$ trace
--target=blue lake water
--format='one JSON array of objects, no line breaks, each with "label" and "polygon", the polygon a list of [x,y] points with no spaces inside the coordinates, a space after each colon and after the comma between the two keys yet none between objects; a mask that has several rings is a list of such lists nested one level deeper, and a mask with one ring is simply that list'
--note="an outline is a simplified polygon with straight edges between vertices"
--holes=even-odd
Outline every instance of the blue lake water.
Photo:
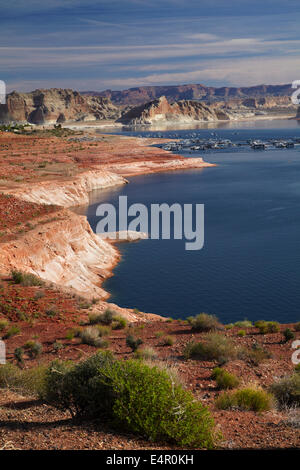
[{"label": "blue lake water", "polygon": [[[179,318],[203,312],[216,314],[225,323],[247,318],[252,320],[263,319],[284,322],[300,321],[300,146],[293,149],[257,151],[245,148],[187,153],[186,157],[202,155],[206,161],[217,163],[218,167],[131,177],[129,185],[92,194],[91,203],[86,212],[89,222],[94,230],[99,219],[95,216],[98,203],[105,201],[118,205],[118,195],[127,195],[129,204],[138,202],[149,206],[153,203],[205,203],[205,245],[201,251],[185,251],[183,240],[144,240],[137,243],[118,244],[123,258],[114,271],[114,276],[107,280],[104,286],[111,294],[110,300],[122,306]],[[300,127],[296,121],[259,121],[254,123],[230,124],[227,128],[215,129],[218,137],[234,140],[300,137]],[[160,134],[170,137],[174,134],[184,137],[194,132],[200,137],[211,137],[212,129],[198,129],[194,131],[188,130],[165,131]],[[151,133],[138,131],[129,134],[140,135]]]}]

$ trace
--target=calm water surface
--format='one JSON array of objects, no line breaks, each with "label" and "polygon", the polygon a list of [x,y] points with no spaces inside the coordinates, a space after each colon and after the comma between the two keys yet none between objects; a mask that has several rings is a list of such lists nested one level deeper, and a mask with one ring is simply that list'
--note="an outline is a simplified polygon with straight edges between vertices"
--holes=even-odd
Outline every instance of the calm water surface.
[{"label": "calm water surface", "polygon": [[[107,280],[104,287],[112,294],[110,300],[124,307],[135,307],[143,311],[181,318],[204,311],[216,314],[224,323],[246,318],[253,320],[261,319],[291,322],[300,321],[300,146],[294,149],[259,151],[248,149],[236,149],[200,152],[207,162],[217,163],[218,167],[133,177],[129,178],[131,183],[124,187],[92,194],[91,203],[86,212],[89,222],[94,230],[99,219],[95,216],[97,204],[103,201],[118,204],[118,195],[127,195],[129,204],[139,202],[148,206],[152,203],[205,203],[205,247],[199,251],[184,251],[184,241],[172,240],[145,240],[137,243],[119,244],[123,259],[114,271],[114,276]],[[296,121],[261,121],[254,123],[231,124],[228,128],[216,130],[218,137],[234,140],[300,137],[300,128]],[[184,137],[193,132],[202,137],[211,137],[212,129],[199,129],[161,132],[169,137],[172,133]],[[150,131],[129,133],[137,135],[150,134]]]}]

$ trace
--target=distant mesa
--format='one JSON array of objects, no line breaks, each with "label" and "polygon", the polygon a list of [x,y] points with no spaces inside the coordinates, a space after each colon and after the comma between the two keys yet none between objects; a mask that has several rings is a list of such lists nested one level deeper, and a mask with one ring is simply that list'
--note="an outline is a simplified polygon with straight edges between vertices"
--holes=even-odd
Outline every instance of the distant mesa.
[{"label": "distant mesa", "polygon": [[77,122],[109,120],[132,126],[145,125],[153,125],[157,123],[177,123],[188,124],[197,121],[224,121],[245,118],[267,114],[276,115],[287,115],[300,118],[297,108],[291,101],[291,85],[263,85],[239,88],[229,87],[216,88],[198,84],[189,85],[142,87],[119,91],[108,90],[101,92],[79,92],[68,89],[38,89],[29,93],[21,93],[14,91],[6,96],[6,105],[0,105],[0,122],[6,123],[12,121],[37,124],[60,124],[70,121]]},{"label": "distant mesa", "polygon": [[267,96],[291,96],[291,84],[277,85],[260,85],[249,87],[210,87],[203,84],[185,84],[187,85],[151,86],[137,87],[119,91],[106,90],[101,92],[89,91],[81,93],[84,94],[109,98],[115,105],[124,106],[137,106],[157,99],[161,96],[165,96],[170,103],[182,100],[193,100],[210,102],[217,101],[225,101],[236,98],[240,99],[251,98],[263,98]]},{"label": "distant mesa", "polygon": [[112,119],[114,120],[120,116],[119,108],[112,104],[109,98],[87,96],[83,96],[78,92],[68,89],[49,89],[41,90],[39,89],[29,93],[19,93],[15,91],[7,95],[6,101],[6,105],[0,105],[0,121],[5,122],[13,120],[19,122],[27,122],[35,124],[58,123],[62,123],[69,120],[76,121],[88,121],[104,119]]}]

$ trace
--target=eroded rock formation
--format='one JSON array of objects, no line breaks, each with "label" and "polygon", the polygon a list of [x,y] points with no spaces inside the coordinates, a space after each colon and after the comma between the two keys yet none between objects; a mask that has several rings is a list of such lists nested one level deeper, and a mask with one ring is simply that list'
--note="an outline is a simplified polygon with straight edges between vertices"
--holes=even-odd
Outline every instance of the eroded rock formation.
[{"label": "eroded rock formation", "polygon": [[46,90],[38,90],[28,93],[19,93],[15,91],[7,95],[6,105],[0,105],[0,121],[4,122],[13,120],[19,122],[28,122],[36,124],[55,123],[62,123],[70,120],[81,121],[85,121],[108,119],[116,119],[120,114],[119,110],[116,106],[112,104],[109,98],[98,97],[94,96],[83,96],[79,93],[70,89],[48,89]]}]

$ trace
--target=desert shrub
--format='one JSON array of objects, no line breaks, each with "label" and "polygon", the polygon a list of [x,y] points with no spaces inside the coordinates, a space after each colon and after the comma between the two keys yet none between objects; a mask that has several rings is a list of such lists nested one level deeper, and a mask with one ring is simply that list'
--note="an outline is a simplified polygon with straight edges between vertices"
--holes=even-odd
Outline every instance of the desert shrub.
[{"label": "desert shrub", "polygon": [[158,338],[162,338],[160,337],[164,336],[164,332],[163,331],[159,331],[155,333],[155,337]]},{"label": "desert shrub", "polygon": [[187,319],[192,328],[192,330],[205,332],[217,329],[219,325],[217,317],[214,315],[210,315],[205,313],[201,313],[194,317],[190,317]]},{"label": "desert shrub", "polygon": [[22,365],[24,361],[24,349],[20,347],[16,347],[14,351],[14,356],[18,364],[18,365]]},{"label": "desert shrub", "polygon": [[172,346],[174,343],[174,338],[171,336],[167,336],[163,338],[162,339],[160,343],[162,346]]},{"label": "desert shrub", "polygon": [[225,329],[228,330],[232,329],[234,326],[234,324],[232,323],[225,325]]},{"label": "desert shrub", "polygon": [[57,307],[54,305],[50,305],[45,311],[45,313],[48,317],[53,318],[59,313]]},{"label": "desert shrub", "polygon": [[39,342],[33,340],[28,340],[24,346],[25,351],[26,350],[28,354],[31,358],[35,358],[39,356],[41,353],[43,349],[42,344]]},{"label": "desert shrub", "polygon": [[280,406],[293,405],[300,406],[300,374],[296,372],[290,376],[273,383],[270,388],[270,390],[275,396]]},{"label": "desert shrub", "polygon": [[8,339],[20,333],[21,330],[19,326],[17,325],[13,325],[7,330],[6,334],[3,337],[3,339]]},{"label": "desert shrub", "polygon": [[214,333],[210,333],[206,335],[205,342],[197,342],[199,343],[192,342],[188,343],[184,351],[184,357],[187,359],[192,358],[209,361],[215,360],[221,363],[224,363],[233,358],[236,357],[236,349],[234,345],[231,340],[227,338],[223,335]]},{"label": "desert shrub", "polygon": [[45,292],[43,290],[39,290],[35,293],[34,298],[36,300],[38,300],[45,297]]},{"label": "desert shrub", "polygon": [[124,318],[120,316],[115,316],[112,321],[111,326],[113,330],[117,330],[126,328],[127,324],[127,320]]},{"label": "desert shrub", "polygon": [[61,342],[57,340],[53,343],[53,350],[56,352],[58,352],[64,348],[64,344]]},{"label": "desert shrub", "polygon": [[[125,327],[127,323],[126,320],[121,317],[116,314],[116,312],[110,309],[106,309],[102,314],[97,313],[95,314],[90,314],[89,317],[89,322],[91,325],[100,324],[110,326],[115,321],[121,325],[125,322]],[[120,327],[123,328],[123,326]]]},{"label": "desert shrub", "polygon": [[104,417],[122,429],[145,436],[154,441],[168,441],[184,446],[212,448],[215,442],[214,423],[207,408],[200,403],[195,401],[192,394],[173,382],[167,372],[156,367],[152,367],[140,361],[116,361],[111,354],[100,352],[98,354],[74,366],[67,363],[56,361],[52,363],[46,374],[44,397],[48,403],[62,410],[68,410],[74,415],[89,417],[100,419]]},{"label": "desert shrub", "polygon": [[73,328],[69,330],[68,330],[66,334],[66,339],[71,340],[76,337],[80,337],[80,334],[82,330],[80,329],[82,328]]},{"label": "desert shrub", "polygon": [[154,360],[157,358],[157,354],[155,350],[151,347],[145,347],[141,349],[137,349],[134,354],[134,356],[136,359],[149,360]]},{"label": "desert shrub", "polygon": [[182,446],[212,448],[214,444],[213,421],[207,408],[200,403],[195,401],[191,393],[176,385],[172,382],[166,372],[156,367],[151,367],[139,361],[128,361],[124,362],[118,362],[110,375],[116,397],[113,410],[116,421],[130,431],[147,436],[151,440],[156,441],[160,440],[173,442]]},{"label": "desert shrub", "polygon": [[214,369],[212,373],[212,378],[217,381],[216,382],[219,389],[231,389],[236,388],[239,384],[239,380],[236,376],[221,368],[218,367]]},{"label": "desert shrub", "polygon": [[99,418],[104,415],[111,416],[114,397],[111,382],[107,377],[107,371],[111,368],[114,361],[112,353],[108,352],[100,352],[84,361],[78,364],[74,365],[69,362],[55,361],[51,363],[47,370],[45,380],[45,391],[42,398],[50,404],[63,411],[68,410],[72,416],[82,416]]},{"label": "desert shrub", "polygon": [[284,338],[285,342],[289,342],[288,341],[293,339],[295,338],[295,334],[293,332],[290,328],[288,328],[284,330],[283,333]]},{"label": "desert shrub", "polygon": [[300,372],[300,363],[295,366],[295,370],[296,372]]},{"label": "desert shrub", "polygon": [[295,327],[295,331],[300,331],[300,322],[296,323]]},{"label": "desert shrub", "polygon": [[9,324],[9,321],[5,319],[4,320],[0,320],[0,332],[1,332],[7,328],[8,328]]},{"label": "desert shrub", "polygon": [[116,315],[116,313],[114,311],[110,309],[106,309],[102,315],[101,318],[101,323],[106,325],[110,325],[111,324],[113,320]]},{"label": "desert shrub", "polygon": [[97,329],[100,337],[105,336],[106,336],[110,335],[111,331],[110,327],[102,325],[97,325]]},{"label": "desert shrub", "polygon": [[103,348],[108,346],[108,342],[103,339],[100,335],[99,328],[90,326],[82,330],[81,329],[80,335],[81,343],[100,348]]},{"label": "desert shrub", "polygon": [[256,326],[259,330],[261,334],[274,333],[279,332],[280,330],[280,326],[278,322],[274,321],[268,321],[260,320],[256,322],[255,323],[255,328]]},{"label": "desert shrub", "polygon": [[20,271],[13,270],[11,273],[12,279],[15,284],[20,284],[24,286],[40,286],[45,285],[43,281],[33,274],[29,273],[25,273]]},{"label": "desert shrub", "polygon": [[270,410],[273,404],[273,396],[269,393],[261,389],[250,387],[245,387],[247,388],[240,389],[234,392],[224,392],[217,398],[215,403],[217,408],[222,409],[239,409],[245,411],[254,411],[258,412]]},{"label": "desert shrub", "polygon": [[22,370],[18,367],[12,364],[8,363],[0,366],[0,388],[7,388],[27,394],[32,394],[37,396],[41,394],[44,389],[44,382],[46,370],[46,366],[38,366],[33,368]]},{"label": "desert shrub", "polygon": [[253,327],[253,323],[252,322],[247,320],[242,320],[244,321],[238,321],[234,323],[234,326],[244,329],[242,328],[249,328]]},{"label": "desert shrub", "polygon": [[141,344],[143,344],[143,342],[141,338],[137,338],[132,335],[128,335],[126,338],[126,345],[134,352],[136,351]]},{"label": "desert shrub", "polygon": [[239,330],[237,334],[239,335],[237,336],[244,337],[246,335],[246,331],[244,330]]},{"label": "desert shrub", "polygon": [[242,359],[248,361],[255,366],[257,366],[263,361],[271,358],[271,353],[257,343],[254,343],[251,348],[240,348],[238,354],[240,359]]}]

